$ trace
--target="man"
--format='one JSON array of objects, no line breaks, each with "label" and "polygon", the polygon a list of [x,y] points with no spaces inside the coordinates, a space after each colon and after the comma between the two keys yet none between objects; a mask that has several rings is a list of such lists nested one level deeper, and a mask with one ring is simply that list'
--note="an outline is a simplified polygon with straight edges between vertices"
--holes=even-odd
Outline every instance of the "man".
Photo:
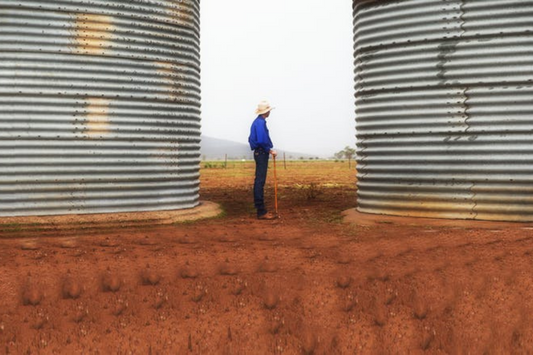
[{"label": "man", "polygon": [[257,218],[261,219],[270,220],[278,217],[267,211],[264,200],[264,187],[266,180],[269,158],[269,154],[276,158],[277,154],[273,147],[266,124],[266,118],[268,118],[273,107],[266,101],[261,101],[256,110],[257,117],[252,124],[249,139],[250,148],[254,151],[254,158],[256,166],[254,185],[253,194],[254,192],[254,204],[257,211]]}]

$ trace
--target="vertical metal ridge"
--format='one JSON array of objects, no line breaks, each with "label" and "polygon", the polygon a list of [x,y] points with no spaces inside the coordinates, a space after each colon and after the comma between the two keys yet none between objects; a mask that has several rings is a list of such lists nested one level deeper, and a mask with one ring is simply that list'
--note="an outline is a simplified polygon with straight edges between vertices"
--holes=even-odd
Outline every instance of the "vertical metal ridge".
[{"label": "vertical metal ridge", "polygon": [[172,1],[168,0],[31,0],[0,2],[0,155],[0,216],[19,216],[165,210],[196,207],[199,199],[200,116],[201,109],[199,0]]},{"label": "vertical metal ridge", "polygon": [[358,180],[358,209],[362,212],[410,216],[517,221],[533,221],[533,89],[533,29],[531,23],[533,4],[530,0],[493,1],[423,0],[386,1],[354,1],[354,35]]}]

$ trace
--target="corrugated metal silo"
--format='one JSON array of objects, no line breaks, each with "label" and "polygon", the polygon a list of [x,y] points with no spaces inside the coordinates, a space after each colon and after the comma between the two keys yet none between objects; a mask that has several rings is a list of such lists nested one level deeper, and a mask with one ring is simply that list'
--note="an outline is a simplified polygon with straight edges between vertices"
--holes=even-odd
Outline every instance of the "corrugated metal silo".
[{"label": "corrugated metal silo", "polygon": [[0,2],[0,216],[10,216],[162,210],[190,208],[198,205],[200,117],[199,0],[13,0]]},{"label": "corrugated metal silo", "polygon": [[484,0],[472,1],[450,0],[405,0],[401,1],[354,1],[354,22],[356,93],[356,122],[358,141],[358,210],[362,212],[409,216],[518,221],[533,221],[533,0]]}]

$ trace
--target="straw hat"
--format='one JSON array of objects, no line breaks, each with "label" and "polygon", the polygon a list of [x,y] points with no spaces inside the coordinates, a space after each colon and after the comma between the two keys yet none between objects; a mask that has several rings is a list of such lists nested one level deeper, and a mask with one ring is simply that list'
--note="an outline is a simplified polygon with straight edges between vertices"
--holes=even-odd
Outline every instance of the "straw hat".
[{"label": "straw hat", "polygon": [[259,103],[257,108],[255,113],[259,115],[264,114],[275,108],[273,106],[272,108],[268,102],[269,101],[264,100]]}]

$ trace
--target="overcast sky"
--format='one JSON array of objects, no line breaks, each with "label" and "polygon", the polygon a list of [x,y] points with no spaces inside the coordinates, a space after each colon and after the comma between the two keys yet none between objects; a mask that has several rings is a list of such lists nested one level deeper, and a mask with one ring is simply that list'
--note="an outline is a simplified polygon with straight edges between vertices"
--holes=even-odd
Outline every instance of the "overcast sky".
[{"label": "overcast sky", "polygon": [[348,145],[355,146],[355,133],[353,55],[351,0],[267,0],[201,0],[202,119],[202,131],[204,135],[246,143],[251,123],[256,116],[254,112],[259,100],[268,99],[275,108],[267,122],[275,148],[297,152],[328,156]]}]

